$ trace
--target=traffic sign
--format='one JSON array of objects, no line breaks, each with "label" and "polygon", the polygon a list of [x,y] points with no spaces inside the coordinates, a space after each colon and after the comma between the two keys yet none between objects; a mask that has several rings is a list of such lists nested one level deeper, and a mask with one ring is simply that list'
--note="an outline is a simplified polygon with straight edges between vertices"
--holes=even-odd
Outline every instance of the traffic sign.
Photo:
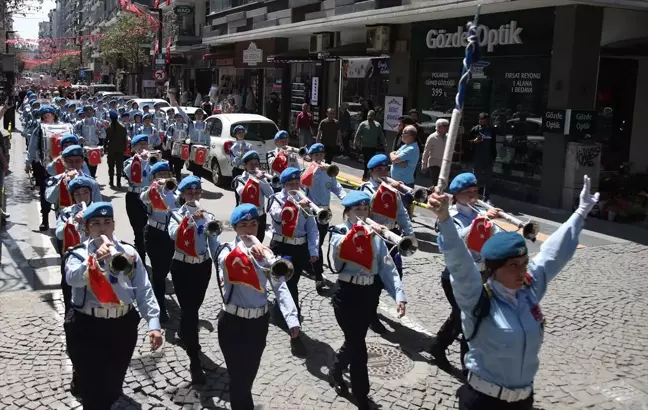
[{"label": "traffic sign", "polygon": [[166,72],[163,70],[159,69],[154,71],[154,78],[158,81],[164,81],[166,78]]}]

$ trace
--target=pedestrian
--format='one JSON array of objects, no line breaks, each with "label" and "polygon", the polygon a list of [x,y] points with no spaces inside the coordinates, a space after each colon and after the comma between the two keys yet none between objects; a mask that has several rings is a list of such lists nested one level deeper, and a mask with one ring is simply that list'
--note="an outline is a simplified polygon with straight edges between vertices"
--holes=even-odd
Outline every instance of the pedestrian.
[{"label": "pedestrian", "polygon": [[[584,185],[580,195],[579,207],[569,219],[543,243],[539,252],[529,264],[528,250],[524,238],[516,232],[500,232],[487,239],[481,250],[486,270],[480,272],[458,231],[449,211],[449,196],[437,191],[429,196],[428,203],[438,218],[440,231],[444,238],[443,255],[452,280],[453,292],[462,315],[462,324],[469,346],[465,362],[469,372],[465,383],[457,391],[460,410],[500,409],[509,410],[532,410],[534,400],[534,379],[539,367],[539,352],[542,344],[545,322],[540,303],[548,288],[549,282],[555,278],[574,255],[586,217],[599,200],[599,194],[590,195],[591,181],[584,175]],[[484,285],[482,275],[487,278]]]},{"label": "pedestrian", "polygon": [[433,185],[436,185],[438,180],[442,161],[445,150],[445,146],[447,139],[447,134],[449,127],[449,120],[440,117],[435,124],[435,132],[430,135],[425,142],[425,146],[422,157],[421,167],[424,175],[428,176],[431,178]]},{"label": "pedestrian", "polygon": [[257,208],[250,204],[241,204],[235,208],[230,217],[230,223],[236,233],[235,241],[224,244],[219,248],[217,270],[222,280],[224,306],[218,316],[218,335],[219,345],[225,361],[229,377],[229,399],[232,410],[254,409],[252,388],[266,344],[269,322],[267,286],[269,281],[275,295],[275,299],[287,324],[291,338],[298,338],[300,331],[297,309],[284,279],[271,273],[265,274],[272,262],[269,258],[275,258],[270,249],[251,239],[256,234],[258,221]]},{"label": "pedestrian", "polygon": [[297,114],[295,125],[295,128],[299,137],[299,145],[302,147],[310,147],[313,142],[312,127],[313,129],[313,118],[311,113],[310,108],[308,103],[303,103],[301,112]]},{"label": "pedestrian", "polygon": [[252,87],[248,87],[247,90],[245,98],[245,112],[250,113],[255,113],[256,111],[256,97],[254,91]]},{"label": "pedestrian", "polygon": [[116,111],[110,111],[109,116],[110,124],[106,130],[106,138],[104,148],[107,154],[109,181],[109,186],[115,189],[115,182],[114,178],[116,174],[116,186],[121,189],[121,180],[123,172],[124,154],[128,144],[128,137],[126,128],[118,120],[118,115]]},{"label": "pedestrian", "polygon": [[363,181],[368,181],[369,171],[367,165],[371,158],[379,151],[383,151],[386,146],[385,136],[382,129],[381,124],[375,121],[375,111],[370,110],[367,115],[367,120],[360,123],[354,137],[354,146],[357,151],[361,151],[365,164],[364,166]]},{"label": "pedestrian", "polygon": [[[113,206],[107,202],[97,202],[89,206],[83,213],[83,225],[89,239],[67,253],[65,260],[66,281],[72,288],[72,308],[67,312],[64,324],[67,348],[74,370],[71,391],[80,398],[84,409],[109,410],[122,394],[122,387],[138,338],[140,315],[144,316],[148,326],[148,337],[152,351],[158,349],[163,343],[159,318],[159,309],[152,292],[145,265],[131,246],[118,240],[114,233],[115,224]],[[133,307],[136,302],[139,312]]]},{"label": "pedestrian", "polygon": [[405,115],[398,118],[399,122],[397,129],[397,134],[394,139],[392,146],[392,151],[396,151],[403,145],[402,136],[403,131],[406,126],[410,125],[414,125],[415,123],[409,115]]},{"label": "pedestrian", "polygon": [[[416,170],[419,163],[420,155],[419,146],[416,139],[417,131],[414,125],[408,125],[403,130],[401,138],[404,144],[396,151],[389,153],[391,164],[391,174],[392,178],[403,183],[410,188],[414,188]],[[407,194],[403,199],[410,218],[413,214],[414,210],[413,198]]]},{"label": "pedestrian", "polygon": [[[273,233],[270,247],[274,254],[289,258],[294,267],[294,273],[288,281],[288,287],[299,313],[300,323],[302,319],[298,295],[298,283],[303,270],[310,264],[317,262],[318,256],[319,235],[316,221],[313,215],[304,212],[308,207],[308,200],[306,199],[296,202],[290,192],[300,190],[300,170],[289,167],[281,173],[280,181],[284,190],[272,196],[268,203],[268,212],[272,220],[272,227]],[[298,357],[305,357],[306,349],[301,338],[292,338],[291,343],[291,353]]]},{"label": "pedestrian", "polygon": [[181,312],[179,337],[183,342],[190,361],[190,371],[193,384],[204,384],[206,380],[200,361],[201,348],[198,335],[199,310],[204,300],[212,272],[212,260],[220,244],[217,232],[210,229],[209,224],[216,222],[215,217],[207,213],[198,205],[202,194],[201,180],[194,176],[188,176],[179,183],[178,188],[184,203],[178,210],[171,213],[168,225],[168,232],[175,245],[175,250],[171,264],[171,273],[175,292]]},{"label": "pedestrian", "polygon": [[351,136],[353,132],[351,121],[351,116],[348,110],[348,104],[343,102],[340,106],[339,118],[339,122],[340,130],[342,141],[342,155],[338,158],[343,159],[348,159],[351,155]]},{"label": "pedestrian", "polygon": [[235,192],[236,204],[240,204],[240,196],[235,187],[234,182],[237,177],[243,174],[245,168],[242,159],[246,153],[252,150],[252,145],[244,140],[246,133],[246,129],[241,125],[234,126],[233,132],[233,136],[236,140],[232,145],[229,152],[230,162],[232,169],[232,187]]},{"label": "pedestrian", "polygon": [[424,147],[427,135],[422,127],[419,122],[420,118],[420,114],[416,108],[411,108],[408,113],[410,117],[414,122],[413,124],[416,128],[417,132],[416,137],[416,141],[419,146],[419,150],[422,152]]},{"label": "pedestrian", "polygon": [[342,143],[342,140],[339,122],[335,117],[335,110],[332,108],[327,108],[327,118],[321,121],[318,128],[317,137],[317,142],[323,144],[325,152],[325,156],[324,160],[326,164],[331,164],[333,157],[337,155],[338,150]]},{"label": "pedestrian", "polygon": [[240,199],[240,203],[248,203],[257,207],[258,221],[258,231],[256,235],[260,243],[264,241],[267,224],[267,217],[265,203],[265,198],[271,198],[274,193],[273,187],[271,187],[263,172],[259,168],[260,165],[258,152],[252,150],[245,153],[240,161],[244,168],[243,173],[235,178],[232,183],[233,189]]},{"label": "pedestrian", "polygon": [[348,395],[348,389],[342,375],[343,371],[349,366],[352,392],[359,409],[369,409],[371,402],[369,398],[368,354],[365,338],[379,303],[379,295],[383,284],[392,298],[397,302],[397,312],[399,317],[405,316],[407,299],[403,289],[401,281],[391,258],[385,256],[388,252],[385,242],[364,225],[358,224],[358,220],[368,217],[371,198],[367,193],[360,191],[350,191],[342,202],[344,223],[331,228],[331,235],[329,257],[333,256],[333,264],[331,268],[337,275],[337,286],[332,298],[332,302],[336,319],[344,335],[344,342],[335,356],[333,364],[329,371],[329,383],[341,395]]},{"label": "pedestrian", "polygon": [[496,155],[496,137],[493,129],[490,124],[490,117],[488,113],[483,112],[479,114],[479,124],[472,128],[470,132],[471,142],[474,148],[473,167],[473,172],[479,181],[482,188],[482,197],[485,202],[489,202],[490,198],[490,185],[492,177],[492,171]]}]

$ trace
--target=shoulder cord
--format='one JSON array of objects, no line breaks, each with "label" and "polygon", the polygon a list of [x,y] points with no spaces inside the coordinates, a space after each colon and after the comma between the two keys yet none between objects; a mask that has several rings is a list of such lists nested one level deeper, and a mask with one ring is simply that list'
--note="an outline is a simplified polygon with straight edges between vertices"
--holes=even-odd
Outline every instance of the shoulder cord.
[{"label": "shoulder cord", "polygon": [[327,252],[327,262],[331,271],[335,274],[338,274],[342,272],[346,266],[346,262],[343,262],[341,267],[340,270],[336,271],[335,266],[331,261],[331,256],[332,244],[331,246],[332,233],[333,232],[329,231],[329,242]]},{"label": "shoulder cord", "polygon": [[219,276],[220,269],[218,259],[221,252],[226,248],[231,252],[232,250],[228,243],[222,243],[217,249],[215,253],[215,261],[217,277],[218,284],[217,285],[223,301],[226,305],[229,303],[233,295],[235,289],[234,285],[230,283],[231,288],[232,286],[232,291],[229,295],[228,299],[225,301],[223,290],[224,286],[221,288],[220,281],[220,274]]}]

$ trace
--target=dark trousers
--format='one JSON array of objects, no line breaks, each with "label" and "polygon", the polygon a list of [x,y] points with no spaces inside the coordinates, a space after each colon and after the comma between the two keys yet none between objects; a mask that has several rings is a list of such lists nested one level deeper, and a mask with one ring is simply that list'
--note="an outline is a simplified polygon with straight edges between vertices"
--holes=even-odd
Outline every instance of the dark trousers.
[{"label": "dark trousers", "polygon": [[484,201],[488,201],[490,196],[490,186],[492,178],[492,173],[493,163],[475,163],[473,170],[473,173],[476,177],[479,185],[482,189],[482,197]]},{"label": "dark trousers", "polygon": [[337,145],[325,145],[325,155],[324,159],[325,163],[330,164],[331,164],[332,161],[334,157],[338,152],[338,148]]},{"label": "dark trousers", "polygon": [[166,311],[165,303],[166,285],[166,278],[170,270],[172,259],[174,252],[174,243],[171,239],[166,231],[160,230],[149,225],[145,227],[145,246],[150,260],[152,271],[151,280],[154,293],[160,307],[161,313]]},{"label": "dark trousers", "polygon": [[64,306],[64,317],[71,306],[71,286],[67,283],[66,279],[65,266],[65,260],[63,251],[62,247],[64,242],[58,239],[57,240],[57,249],[61,257],[61,263],[60,267],[61,273],[61,281],[60,283],[63,296]]},{"label": "dark trousers", "polygon": [[208,285],[211,277],[212,269],[212,260],[208,259],[200,264],[190,264],[173,259],[171,265],[171,274],[176,296],[181,310],[180,326],[180,330],[185,347],[192,364],[199,363],[199,355],[201,348],[199,341],[198,327],[199,319],[199,310],[204,300]]},{"label": "dark trousers", "polygon": [[229,377],[229,387],[230,403],[232,410],[252,410],[254,406],[252,394],[252,387],[259,368],[263,352],[265,348],[269,324],[269,313],[257,319],[246,319],[221,311],[218,322],[218,335],[219,345],[225,361]]},{"label": "dark trousers", "polygon": [[351,138],[352,133],[349,131],[342,131],[341,134],[342,134],[343,154],[349,156],[350,156],[351,152],[350,146]]},{"label": "dark trousers", "polygon": [[379,289],[377,282],[370,286],[364,286],[338,281],[338,286],[332,298],[332,302],[336,319],[344,335],[344,342],[334,359],[332,372],[340,374],[349,366],[352,391],[353,395],[360,401],[365,400],[369,392],[368,359],[367,348],[365,339],[370,324],[375,314],[378,304]]},{"label": "dark trousers", "polygon": [[446,297],[451,306],[452,311],[437,333],[437,341],[441,347],[445,350],[461,335],[460,346],[460,355],[462,366],[464,366],[464,359],[465,355],[468,351],[468,345],[462,334],[461,319],[461,312],[456,301],[452,288],[450,275],[446,268],[442,274],[441,283]]},{"label": "dark trousers", "polygon": [[147,224],[148,217],[146,205],[141,201],[139,193],[131,192],[127,192],[125,196],[126,209],[128,217],[134,233],[135,242],[135,246],[140,257],[143,263],[145,263],[145,256],[146,256],[144,236],[144,230]]},{"label": "dark trousers", "polygon": [[294,275],[287,281],[287,285],[299,314],[301,316],[301,309],[298,297],[298,283],[302,273],[310,263],[310,258],[307,243],[300,245],[293,245],[275,241],[273,240],[270,244],[270,248],[275,255],[286,257],[290,260],[294,268]]},{"label": "dark trousers", "polygon": [[459,410],[483,410],[487,409],[508,410],[532,410],[533,408],[534,399],[533,394],[527,399],[515,402],[507,402],[503,400],[494,398],[476,391],[469,384],[463,384],[457,391],[457,396],[459,400]]},{"label": "dark trousers", "polygon": [[43,222],[48,222],[48,218],[51,208],[51,204],[46,200],[46,196],[45,191],[47,183],[48,176],[45,167],[41,164],[37,162],[32,162],[32,169],[36,185],[38,185],[39,189],[39,198],[41,207],[41,211]]},{"label": "dark trousers", "polygon": [[[244,171],[241,168],[235,167],[232,170],[232,178],[236,178],[238,176],[242,175]],[[236,202],[236,206],[240,205],[240,197],[235,188],[234,191]]]},{"label": "dark trousers", "polygon": [[367,179],[369,175],[369,171],[367,167],[367,165],[371,158],[378,152],[377,148],[362,147],[362,152],[364,163],[364,168],[363,179]]},{"label": "dark trousers", "polygon": [[84,410],[109,410],[122,394],[122,385],[138,339],[138,325],[141,317],[133,307],[127,315],[114,319],[102,319],[87,315],[71,309],[67,312],[64,327],[68,354],[72,362],[76,376],[75,381],[80,392]]},{"label": "dark trousers", "polygon": [[90,174],[90,175],[92,178],[96,178],[96,176],[97,166],[90,166],[88,161],[87,157],[84,157],[84,160],[88,166]]},{"label": "dark trousers", "polygon": [[437,185],[440,172],[440,167],[438,166],[430,166],[428,172],[434,186],[436,186]]},{"label": "dark trousers", "polygon": [[109,179],[111,184],[113,183],[113,179],[116,174],[118,185],[121,185],[121,179],[123,171],[123,166],[124,158],[123,153],[108,153],[107,158]]},{"label": "dark trousers", "polygon": [[258,223],[257,238],[262,244],[264,240],[266,232],[267,222],[267,214],[265,213],[263,214],[258,216],[258,219],[257,217]]},{"label": "dark trousers", "polygon": [[180,182],[182,178],[181,172],[184,166],[185,160],[184,162],[181,158],[175,157],[171,157],[170,163],[172,167],[172,169],[175,175],[176,181]]},{"label": "dark trousers", "polygon": [[315,281],[323,281],[323,255],[322,246],[328,232],[329,224],[324,225],[318,224],[319,238],[319,258],[313,265],[313,272],[315,276]]}]

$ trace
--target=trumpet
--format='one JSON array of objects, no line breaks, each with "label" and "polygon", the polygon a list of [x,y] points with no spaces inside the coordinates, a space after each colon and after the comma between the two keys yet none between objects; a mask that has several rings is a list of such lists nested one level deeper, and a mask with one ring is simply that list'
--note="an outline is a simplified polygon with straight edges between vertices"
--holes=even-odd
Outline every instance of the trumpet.
[{"label": "trumpet", "polygon": [[254,169],[253,174],[257,175],[261,174],[264,179],[266,179],[271,186],[276,188],[281,186],[280,179],[281,178],[277,175],[272,175],[264,171],[258,170],[260,169]]},{"label": "trumpet", "polygon": [[400,236],[389,230],[367,217],[363,219],[357,217],[357,223],[368,228],[374,232],[382,239],[386,242],[397,246],[400,254],[405,257],[413,255],[418,249],[418,242],[416,238],[412,236]]},{"label": "trumpet", "polygon": [[174,179],[176,178],[170,178],[166,179],[161,179],[157,180],[157,182],[158,186],[163,184],[166,191],[175,191],[178,185],[176,180]]},{"label": "trumpet", "polygon": [[[115,276],[120,272],[123,272],[127,275],[131,273],[134,267],[134,265],[129,258],[125,256],[124,252],[118,251],[115,246],[109,246],[110,256],[108,263],[108,267],[112,275]],[[95,245],[98,247],[104,244],[109,244],[110,240],[104,235],[101,235],[99,238],[95,239]]]},{"label": "trumpet", "polygon": [[143,159],[148,159],[149,163],[153,165],[159,161],[162,157],[162,155],[161,151],[157,150],[153,150],[149,151],[147,150],[143,150],[139,153],[135,155],[141,156],[139,157]]},{"label": "trumpet", "polygon": [[[264,267],[264,272],[269,278],[276,279],[283,278],[287,281],[291,278],[294,272],[294,265],[288,260],[277,256],[269,250],[264,251],[264,260],[269,267]],[[252,246],[262,244],[254,235],[241,235],[239,237],[246,248],[251,249]]]},{"label": "trumpet", "polygon": [[332,212],[328,209],[319,207],[308,198],[303,191],[299,190],[293,190],[288,192],[289,196],[294,198],[294,201],[298,204],[300,201],[305,200],[309,202],[309,207],[310,215],[315,216],[319,225],[325,225],[329,223],[332,218]]},{"label": "trumpet", "polygon": [[308,148],[309,147],[305,146],[298,148],[297,148],[287,145],[283,147],[283,150],[295,153],[299,156],[303,158],[308,156]]},{"label": "trumpet", "polygon": [[329,177],[334,178],[338,175],[340,170],[338,166],[334,164],[318,163],[318,166],[322,168],[326,169],[326,172]]},{"label": "trumpet", "polygon": [[[396,189],[403,194],[407,194],[411,195],[416,202],[422,203],[426,202],[429,194],[429,189],[423,188],[411,188],[405,184],[401,183]],[[390,185],[395,182],[398,182],[393,179],[389,177],[382,177],[381,179],[386,183]]]},{"label": "trumpet", "polygon": [[[207,221],[205,228],[204,235],[209,237],[214,236],[219,236],[222,232],[223,229],[221,221],[216,220],[215,215],[201,208],[199,202],[195,200],[195,205],[189,205],[196,207],[198,212],[199,210]],[[183,221],[177,216],[175,212],[170,212],[170,216],[179,224]],[[194,225],[197,225],[192,214],[191,217],[190,215],[191,221]],[[185,205],[188,205],[186,202]]]},{"label": "trumpet", "polygon": [[[499,215],[501,218],[514,225],[519,229],[522,229],[522,234],[524,238],[532,242],[536,241],[537,234],[539,233],[539,224],[536,222],[530,220],[526,223],[503,211],[499,211]],[[487,210],[495,208],[482,200],[478,200],[477,203],[478,206]],[[481,211],[473,206],[471,206],[476,212],[481,213]]]}]

